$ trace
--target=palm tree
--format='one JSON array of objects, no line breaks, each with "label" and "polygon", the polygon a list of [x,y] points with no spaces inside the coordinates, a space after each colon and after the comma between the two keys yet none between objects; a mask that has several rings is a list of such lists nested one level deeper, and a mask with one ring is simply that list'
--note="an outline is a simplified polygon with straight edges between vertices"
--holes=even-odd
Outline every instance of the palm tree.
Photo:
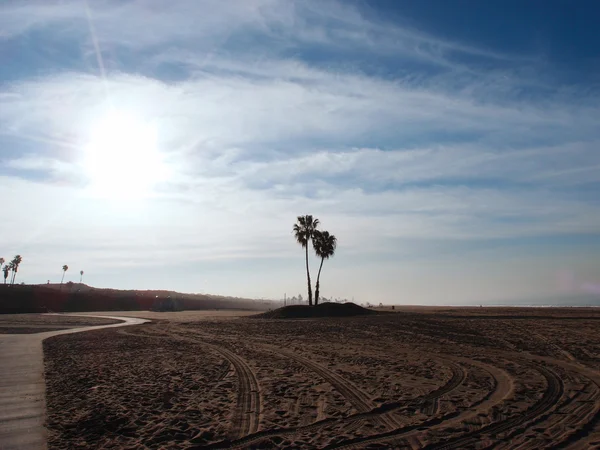
[{"label": "palm tree", "polygon": [[4,266],[5,260],[3,257],[0,257],[0,269],[1,271],[3,264]]},{"label": "palm tree", "polygon": [[317,278],[315,292],[315,306],[318,305],[319,298],[320,276],[324,260],[334,256],[337,245],[337,238],[327,231],[322,231],[316,230],[313,237],[313,247],[317,256],[321,257],[321,261]]},{"label": "palm tree", "polygon": [[308,292],[309,306],[312,306],[312,293],[308,259],[308,244],[312,239],[316,229],[320,221],[311,215],[297,216],[297,223],[293,227],[293,231],[297,242],[305,249],[306,257],[306,266],[308,285]]},{"label": "palm tree", "polygon": [[4,283],[6,286],[7,279],[9,275],[9,273],[12,269],[12,263],[8,263],[10,264],[5,264],[2,270],[4,275]]},{"label": "palm tree", "polygon": [[69,265],[64,265],[62,266],[63,274],[61,280],[61,281],[60,285],[62,286],[65,274],[69,267],[67,266]]},{"label": "palm tree", "polygon": [[84,274],[84,272],[82,269],[80,272],[80,285],[82,282],[82,278]]},{"label": "palm tree", "polygon": [[11,262],[12,266],[12,270],[13,272],[11,284],[15,285],[14,284],[15,280],[18,270],[19,266],[22,261],[22,259],[21,255],[16,255]]}]

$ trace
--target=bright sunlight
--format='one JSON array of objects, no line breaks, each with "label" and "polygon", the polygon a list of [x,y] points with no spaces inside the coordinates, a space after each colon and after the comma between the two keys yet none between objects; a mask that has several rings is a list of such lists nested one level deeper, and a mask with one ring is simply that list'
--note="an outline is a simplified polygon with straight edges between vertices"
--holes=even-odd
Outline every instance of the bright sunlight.
[{"label": "bright sunlight", "polygon": [[157,182],[164,181],[167,177],[168,171],[158,147],[157,131],[153,125],[143,121],[132,115],[122,112],[113,111],[95,124],[91,131],[89,143],[85,148],[84,168],[90,183],[90,187],[94,195],[115,199],[128,198],[139,198],[149,196]]}]

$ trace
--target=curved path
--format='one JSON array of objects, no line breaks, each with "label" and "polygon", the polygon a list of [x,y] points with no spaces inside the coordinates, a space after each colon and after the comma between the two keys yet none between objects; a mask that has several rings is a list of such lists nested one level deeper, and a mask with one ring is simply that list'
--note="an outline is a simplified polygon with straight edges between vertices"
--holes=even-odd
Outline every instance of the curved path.
[{"label": "curved path", "polygon": [[46,449],[45,408],[45,396],[44,363],[42,341],[47,338],[60,335],[102,329],[142,324],[149,320],[125,317],[84,315],[77,314],[78,317],[98,317],[109,319],[121,320],[122,322],[114,324],[82,327],[32,334],[0,334],[0,449],[5,450],[20,449]]}]

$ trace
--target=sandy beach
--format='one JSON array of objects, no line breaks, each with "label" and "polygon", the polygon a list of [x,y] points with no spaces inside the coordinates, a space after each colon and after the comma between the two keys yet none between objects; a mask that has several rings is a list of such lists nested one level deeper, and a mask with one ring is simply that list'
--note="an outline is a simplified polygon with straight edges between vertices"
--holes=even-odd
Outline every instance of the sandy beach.
[{"label": "sandy beach", "polygon": [[404,448],[600,448],[600,310],[591,308],[409,308],[389,314],[354,318],[302,320],[270,320],[214,314],[192,319],[184,313],[153,316],[155,323],[49,338],[45,344],[49,448]]}]

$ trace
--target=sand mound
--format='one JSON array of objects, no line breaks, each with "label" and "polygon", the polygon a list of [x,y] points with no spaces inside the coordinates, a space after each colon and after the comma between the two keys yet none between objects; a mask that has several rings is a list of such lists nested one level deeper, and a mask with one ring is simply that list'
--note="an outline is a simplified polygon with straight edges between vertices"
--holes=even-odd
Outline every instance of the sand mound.
[{"label": "sand mound", "polygon": [[370,310],[350,302],[341,304],[339,303],[332,303],[326,302],[314,307],[303,305],[293,305],[284,307],[254,316],[251,316],[257,318],[281,319],[316,318],[323,317],[347,317],[367,315],[377,314],[376,311]]}]

